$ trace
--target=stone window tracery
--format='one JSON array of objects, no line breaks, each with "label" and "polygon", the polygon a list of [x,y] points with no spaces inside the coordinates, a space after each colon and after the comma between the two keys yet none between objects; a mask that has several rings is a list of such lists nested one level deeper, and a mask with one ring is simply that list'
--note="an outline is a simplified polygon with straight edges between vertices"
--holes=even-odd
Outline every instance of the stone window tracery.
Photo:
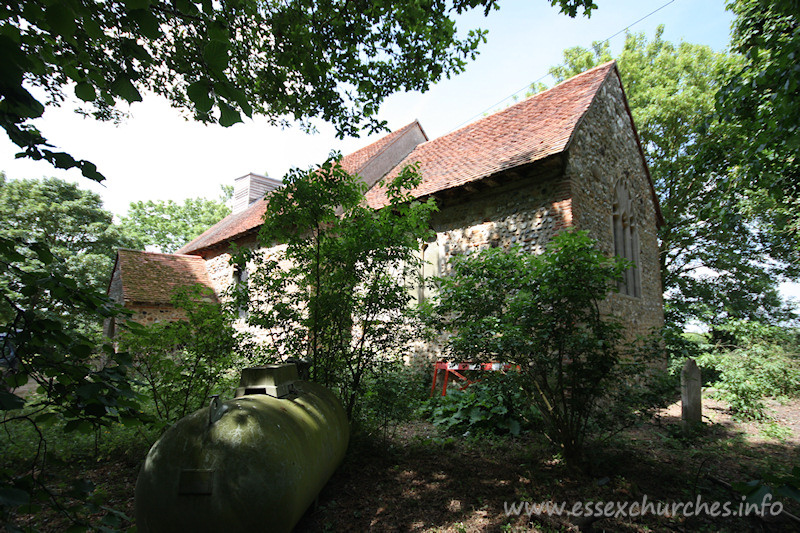
[{"label": "stone window tracery", "polygon": [[633,265],[623,273],[623,279],[619,285],[620,293],[635,297],[641,297],[640,250],[638,230],[628,189],[620,183],[616,186],[614,198],[612,220],[614,247],[614,254],[630,261]]}]

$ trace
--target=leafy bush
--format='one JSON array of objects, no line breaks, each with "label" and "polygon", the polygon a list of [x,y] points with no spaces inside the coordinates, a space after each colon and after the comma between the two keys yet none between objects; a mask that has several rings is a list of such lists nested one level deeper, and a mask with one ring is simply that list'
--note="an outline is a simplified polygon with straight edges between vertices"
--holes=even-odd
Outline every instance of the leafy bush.
[{"label": "leafy bush", "polygon": [[800,503],[800,466],[794,466],[790,472],[765,472],[761,479],[757,479],[746,482],[736,482],[732,483],[733,489],[742,494],[747,503],[760,505],[764,502],[767,495],[775,497],[790,499]]},{"label": "leafy bush", "polygon": [[798,356],[798,334],[795,330],[745,321],[735,321],[718,328],[714,337],[719,340],[698,358],[698,362],[701,367],[716,373],[718,377],[713,384],[719,397],[728,403],[733,411],[742,417],[760,419],[766,417],[764,397],[795,397],[800,395],[800,360]]},{"label": "leafy bush", "polygon": [[541,418],[536,408],[532,406],[521,384],[521,377],[517,372],[507,374],[489,373],[480,381],[462,390],[454,386],[449,388],[446,396],[435,396],[426,401],[420,409],[420,413],[430,419],[434,424],[454,433],[464,434],[468,432],[472,434],[482,434],[486,433],[519,435],[522,430]]},{"label": "leafy bush", "polygon": [[665,360],[664,338],[669,335],[662,330],[655,331],[645,338],[640,338],[620,347],[621,356],[607,378],[608,388],[598,400],[596,412],[589,421],[590,431],[600,437],[605,438],[625,428],[651,419],[657,410],[667,406],[679,399],[680,382],[677,375],[669,372],[662,364]]},{"label": "leafy bush", "polygon": [[120,347],[130,353],[133,359],[133,375],[141,381],[157,418],[166,426],[204,405],[211,393],[225,381],[226,376],[233,378],[232,372],[237,365],[235,352],[240,336],[232,327],[232,312],[224,306],[204,301],[203,288],[198,286],[190,290],[178,291],[173,298],[173,304],[186,312],[186,321],[160,322],[146,327],[132,323],[128,324],[128,330],[120,334]]},{"label": "leafy bush", "polygon": [[[132,468],[139,462],[157,436],[157,432],[141,424],[134,427],[118,423],[94,428],[94,432],[65,431],[65,418],[50,410],[45,413],[51,415],[42,420],[37,415],[37,410],[26,408],[17,416],[7,420],[0,432],[0,477],[4,482],[0,492],[0,521],[8,531],[23,531],[13,525],[25,526],[19,519],[20,514],[35,514],[34,524],[47,530],[57,527],[47,521],[55,518],[72,524],[68,531],[112,531],[125,530],[131,519],[113,507],[121,505],[119,500],[107,492],[110,485],[115,488],[119,481],[113,479],[92,482],[82,469],[84,464],[91,470],[108,461],[127,463]],[[38,531],[28,521],[24,531]]]},{"label": "leafy bush", "polygon": [[507,362],[521,366],[525,392],[541,414],[546,435],[560,447],[567,462],[574,464],[581,457],[585,438],[592,419],[607,407],[598,401],[617,385],[615,369],[620,358],[621,328],[613,317],[601,314],[599,304],[615,288],[628,263],[607,257],[596,248],[586,232],[562,232],[552,240],[544,254],[534,255],[517,250],[487,249],[475,254],[455,257],[450,263],[452,274],[438,280],[440,292],[428,309],[428,323],[440,331],[452,331],[447,347],[454,356],[462,360]]},{"label": "leafy bush", "polygon": [[[46,243],[0,237],[0,353],[9,354],[13,345],[17,371],[4,376],[0,391],[0,432],[14,442],[12,427],[25,427],[28,431],[23,443],[31,461],[0,469],[0,521],[9,531],[16,530],[15,519],[17,509],[24,505],[28,510],[38,506],[59,507],[53,502],[50,486],[58,477],[44,468],[48,442],[42,427],[55,420],[60,423],[59,434],[64,442],[124,422],[131,423],[140,419],[140,407],[129,379],[131,360],[125,353],[115,353],[110,346],[103,346],[104,354],[100,355],[97,340],[86,327],[85,319],[112,318],[120,312],[107,297],[79,284],[66,273],[65,261],[57,256]],[[16,388],[31,382],[41,393],[24,397]],[[2,447],[4,460],[10,447],[4,442]]]},{"label": "leafy bush", "polygon": [[[248,282],[234,286],[232,295],[238,306],[248,310],[247,323],[264,331],[266,348],[279,358],[302,355],[311,361],[310,379],[330,388],[338,394],[351,421],[356,417],[368,380],[381,377],[374,374],[387,359],[398,359],[413,336],[407,310],[410,297],[404,280],[420,262],[415,253],[419,248],[419,242],[430,234],[429,216],[436,208],[432,199],[423,203],[414,200],[410,192],[420,183],[421,177],[413,164],[405,167],[398,176],[383,184],[390,203],[384,209],[374,210],[364,203],[365,184],[360,177],[349,174],[333,159],[310,171],[293,170],[284,179],[284,186],[271,192],[259,236],[263,251],[241,250],[233,259],[236,264],[248,267]],[[286,246],[273,248],[276,242]]]},{"label": "leafy bush", "polygon": [[427,311],[429,325],[435,329],[452,332],[447,347],[451,354],[461,360],[505,362],[521,366],[521,387],[541,415],[544,432],[560,449],[569,464],[578,464],[587,434],[610,422],[616,426],[625,410],[630,415],[642,412],[643,405],[664,397],[659,391],[651,391],[649,382],[656,369],[652,363],[664,360],[662,341],[649,344],[642,354],[623,355],[621,327],[615,317],[600,313],[600,302],[617,287],[623,271],[631,265],[622,259],[606,257],[584,231],[567,231],[556,236],[542,255],[532,255],[518,250],[488,249],[476,254],[455,257],[450,263],[452,274],[438,280],[439,292]]},{"label": "leafy bush", "polygon": [[365,431],[382,433],[385,438],[396,428],[397,424],[411,419],[418,408],[427,398],[429,387],[429,365],[421,363],[406,365],[399,361],[386,361],[381,364],[379,371],[371,373],[365,381],[365,390],[355,420]]}]

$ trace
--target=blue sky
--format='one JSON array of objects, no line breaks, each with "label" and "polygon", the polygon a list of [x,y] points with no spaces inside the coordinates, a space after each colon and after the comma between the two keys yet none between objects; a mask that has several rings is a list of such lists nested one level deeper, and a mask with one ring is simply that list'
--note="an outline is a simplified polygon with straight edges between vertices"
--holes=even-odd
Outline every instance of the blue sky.
[{"label": "blue sky", "polygon": [[[281,178],[291,167],[306,167],[322,161],[332,148],[347,154],[371,142],[371,138],[336,140],[332,129],[322,124],[317,135],[306,135],[296,128],[280,130],[257,118],[232,127],[205,126],[185,121],[178,112],[156,96],[146,96],[144,101],[130,106],[131,118],[117,126],[83,119],[66,107],[48,111],[37,125],[52,143],[77,157],[93,160],[108,178],[103,187],[84,181],[76,171],[57,171],[45,163],[14,159],[15,147],[6,138],[0,139],[0,168],[12,179],[54,175],[77,182],[102,194],[106,208],[118,215],[124,214],[130,201],[153,199],[180,199],[198,196],[217,197],[220,184],[232,184],[234,178],[252,171]],[[658,24],[665,24],[665,38],[675,42],[682,40],[708,45],[718,51],[726,48],[731,18],[721,0],[595,0],[599,7],[589,20],[583,17],[572,19],[561,14],[546,0],[500,0],[501,9],[484,18],[479,12],[458,18],[459,31],[480,27],[489,29],[488,43],[483,46],[479,58],[468,65],[465,73],[441,82],[426,93],[395,94],[385,103],[380,116],[396,129],[418,118],[431,139],[440,136],[491,110],[506,107],[512,100],[497,104],[546,74],[550,66],[560,63],[562,50],[575,45],[589,46],[592,41],[606,39],[660,7],[666,6],[631,29],[652,36]],[[624,40],[623,33],[611,40],[612,51],[619,51]]]}]

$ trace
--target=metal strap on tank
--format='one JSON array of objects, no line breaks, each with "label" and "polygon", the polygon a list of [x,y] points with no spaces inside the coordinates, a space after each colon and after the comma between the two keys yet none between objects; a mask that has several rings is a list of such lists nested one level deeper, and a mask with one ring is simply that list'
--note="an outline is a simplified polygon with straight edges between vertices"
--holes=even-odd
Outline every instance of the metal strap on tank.
[{"label": "metal strap on tank", "polygon": [[209,406],[209,416],[208,425],[209,427],[217,421],[221,417],[225,410],[223,405],[219,400],[219,395],[212,395],[211,400]]}]

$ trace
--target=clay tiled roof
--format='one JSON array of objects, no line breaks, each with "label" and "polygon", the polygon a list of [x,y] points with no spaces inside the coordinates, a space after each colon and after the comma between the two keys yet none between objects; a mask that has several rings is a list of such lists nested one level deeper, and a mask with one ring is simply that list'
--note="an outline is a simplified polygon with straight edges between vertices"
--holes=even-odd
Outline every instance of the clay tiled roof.
[{"label": "clay tiled roof", "polygon": [[[125,303],[170,304],[172,295],[176,289],[200,284],[212,289],[204,260],[198,256],[159,253],[120,249],[117,256],[115,270],[119,269],[122,282],[123,299]],[[210,297],[216,301],[212,291]]]},{"label": "clay tiled roof", "polygon": [[266,208],[266,201],[262,198],[251,204],[248,208],[241,212],[229,215],[181,248],[176,252],[184,254],[198,251],[220,243],[230,241],[258,228],[261,224]]},{"label": "clay tiled roof", "polygon": [[[573,134],[607,76],[616,69],[614,62],[609,62],[582,73],[548,90],[528,98],[504,110],[491,115],[444,136],[418,145],[388,176],[393,177],[407,164],[419,162],[423,182],[412,192],[418,197],[449,189],[560,153],[566,149]],[[379,208],[388,203],[382,190],[374,188],[365,195],[370,207]]]},{"label": "clay tiled roof", "polygon": [[[599,90],[610,74],[617,71],[613,61],[582,73],[550,89],[444,136],[418,145],[387,175],[394,178],[406,164],[419,162],[422,182],[412,193],[417,197],[423,197],[472,182],[564,152]],[[212,246],[233,240],[260,227],[266,204],[263,198],[244,211],[228,217],[179,250],[180,253],[195,253]],[[416,121],[343,158],[341,164],[349,173],[357,173],[411,127],[420,127]],[[376,186],[366,193],[367,203],[375,209],[388,204],[383,190]],[[651,191],[653,195],[658,210],[655,192]]]},{"label": "clay tiled roof", "polygon": [[[231,241],[255,230],[261,225],[266,208],[266,203],[265,199],[260,199],[241,212],[230,215],[207,230],[199,236],[178,250],[178,253],[194,253],[218,244]],[[383,137],[369,145],[353,153],[343,157],[339,164],[349,173],[358,175],[364,168],[374,157],[378,156],[405,132],[413,127],[422,127],[415,121]]]}]

